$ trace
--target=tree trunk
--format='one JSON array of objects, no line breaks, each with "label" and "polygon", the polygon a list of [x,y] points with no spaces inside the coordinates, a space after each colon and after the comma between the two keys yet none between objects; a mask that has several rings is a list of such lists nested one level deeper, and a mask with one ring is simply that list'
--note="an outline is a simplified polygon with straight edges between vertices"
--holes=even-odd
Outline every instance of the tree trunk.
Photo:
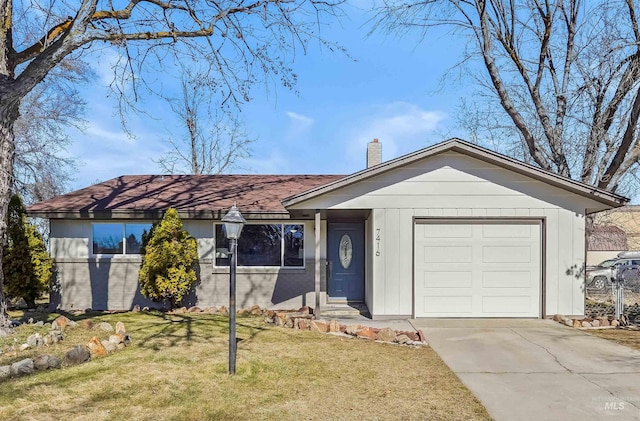
[{"label": "tree trunk", "polygon": [[7,103],[0,102],[0,331],[4,329],[10,328],[11,324],[7,312],[7,306],[4,291],[4,273],[2,269],[3,257],[3,251],[6,246],[7,216],[8,206],[11,195],[11,189],[13,168],[14,152],[15,148],[13,126],[19,114],[18,110],[19,104],[18,100]]}]

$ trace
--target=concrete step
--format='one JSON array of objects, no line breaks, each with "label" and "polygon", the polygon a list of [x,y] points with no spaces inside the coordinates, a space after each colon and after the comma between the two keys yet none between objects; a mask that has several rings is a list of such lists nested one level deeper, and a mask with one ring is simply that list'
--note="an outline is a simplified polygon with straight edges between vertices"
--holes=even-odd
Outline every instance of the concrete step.
[{"label": "concrete step", "polygon": [[369,318],[369,313],[367,307],[362,307],[358,308],[349,306],[340,306],[338,307],[324,307],[320,309],[316,315],[317,318],[356,318],[364,316]]}]

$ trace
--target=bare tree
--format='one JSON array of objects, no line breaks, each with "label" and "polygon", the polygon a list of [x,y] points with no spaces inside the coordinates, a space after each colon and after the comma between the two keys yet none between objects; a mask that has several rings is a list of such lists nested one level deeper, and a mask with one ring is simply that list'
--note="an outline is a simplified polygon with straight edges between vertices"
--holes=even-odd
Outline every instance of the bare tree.
[{"label": "bare tree", "polygon": [[84,129],[85,101],[76,87],[93,79],[93,72],[86,63],[78,59],[72,60],[66,59],[57,67],[37,86],[25,96],[20,105],[20,115],[14,126],[15,142],[16,147],[13,174],[13,190],[20,194],[26,204],[37,202],[65,192],[76,166],[75,160],[65,155],[65,151],[70,142],[68,128]]},{"label": "bare tree", "polygon": [[467,48],[461,52],[461,64],[467,68],[484,94],[480,101],[467,105],[463,119],[478,141],[487,141],[507,148],[509,152],[518,155],[544,169],[602,188],[617,191],[625,190],[625,183],[636,182],[632,174],[639,166],[638,122],[640,117],[640,33],[634,0],[587,2],[576,0],[429,0],[425,1],[383,0],[383,5],[378,9],[375,29],[398,33],[415,30],[426,36],[434,27],[445,27],[468,41]]},{"label": "bare tree", "polygon": [[180,86],[181,90],[180,98],[169,100],[171,109],[178,118],[185,132],[184,136],[178,137],[172,136],[167,142],[170,150],[156,161],[162,170],[169,173],[208,174],[218,174],[229,171],[237,167],[240,160],[250,156],[250,146],[256,140],[250,137],[242,124],[234,113],[235,109],[225,109],[212,102],[212,94],[209,90],[206,78],[197,72],[194,76],[187,70],[183,75]]},{"label": "bare tree", "polygon": [[[287,67],[300,47],[304,50],[309,40],[318,38],[322,16],[335,13],[340,0],[220,0],[215,2],[202,0],[80,0],[75,2],[0,0],[0,238],[5,238],[7,206],[10,198],[15,150],[15,124],[18,119],[21,101],[41,83],[65,59],[89,50],[96,52],[101,48],[116,47],[120,59],[116,64],[116,76],[112,85],[125,105],[128,99],[137,99],[142,89],[155,90],[153,72],[177,62],[202,61],[209,63],[209,71],[218,81],[218,94],[226,100],[241,101],[248,100],[251,86],[256,82],[277,77],[286,87],[295,84],[295,74]],[[3,277],[0,273],[0,327],[8,324],[3,288]]]}]

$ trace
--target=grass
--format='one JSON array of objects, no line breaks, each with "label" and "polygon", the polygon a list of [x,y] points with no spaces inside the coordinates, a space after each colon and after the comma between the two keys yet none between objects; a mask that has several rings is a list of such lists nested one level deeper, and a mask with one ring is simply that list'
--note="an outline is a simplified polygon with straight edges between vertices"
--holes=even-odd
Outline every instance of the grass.
[{"label": "grass", "polygon": [[[37,373],[30,376],[6,381],[0,384],[0,419],[181,420],[347,420],[356,419],[379,420],[460,420],[479,420],[490,419],[485,409],[429,347],[406,347],[268,326],[259,318],[239,317],[237,375],[228,376],[228,318],[201,314],[172,315],[142,312],[133,313],[85,315],[95,322],[124,322],[134,342],[131,346],[117,353],[77,366]],[[64,342],[38,351],[61,355],[75,344],[86,343],[91,336],[108,337],[109,333],[78,328],[69,331]],[[0,354],[0,366],[37,354],[26,351],[16,355]],[[38,329],[31,325],[23,325],[15,332],[19,343]],[[12,343],[14,339],[0,339],[0,348]],[[45,316],[51,321],[56,315]]]},{"label": "grass", "polygon": [[585,329],[584,332],[600,337],[637,350],[640,350],[640,331],[636,330],[622,329],[599,329],[597,330]]}]

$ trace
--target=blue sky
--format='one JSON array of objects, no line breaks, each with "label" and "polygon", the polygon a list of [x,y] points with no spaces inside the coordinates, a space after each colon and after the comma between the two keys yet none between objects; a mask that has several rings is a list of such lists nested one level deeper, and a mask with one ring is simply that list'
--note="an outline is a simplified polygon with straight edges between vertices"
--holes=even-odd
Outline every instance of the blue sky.
[{"label": "blue sky", "polygon": [[[299,94],[277,86],[256,87],[252,101],[244,105],[240,114],[248,132],[257,139],[252,148],[252,156],[241,163],[243,173],[325,174],[348,174],[364,168],[366,143],[377,137],[382,144],[384,161],[454,136],[464,136],[456,130],[455,109],[459,101],[472,90],[459,82],[442,87],[442,75],[458,61],[464,46],[461,40],[435,33],[421,42],[416,36],[393,37],[378,33],[367,37],[370,27],[366,22],[371,16],[361,9],[350,7],[340,25],[334,24],[324,32],[326,37],[344,46],[351,57],[311,45],[306,56],[298,56],[293,66],[298,78],[297,90]],[[80,162],[72,190],[125,174],[152,174],[162,172],[155,162],[167,149],[165,142],[170,129],[178,124],[167,106],[159,100],[150,100],[141,105],[154,117],[130,116],[129,126],[136,138],[130,138],[122,129],[107,85],[112,76],[109,64],[115,57],[116,51],[104,50],[96,70],[99,79],[87,90],[89,123],[85,132],[72,133],[74,141],[68,152]]]}]

